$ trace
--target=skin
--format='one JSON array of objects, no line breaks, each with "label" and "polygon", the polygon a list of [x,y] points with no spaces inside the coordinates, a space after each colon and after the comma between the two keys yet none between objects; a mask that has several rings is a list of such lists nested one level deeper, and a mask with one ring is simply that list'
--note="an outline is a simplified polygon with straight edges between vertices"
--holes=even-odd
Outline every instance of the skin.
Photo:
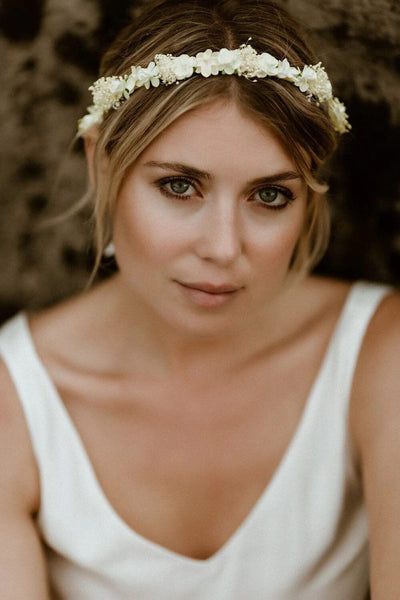
[{"label": "skin", "polygon": [[[130,299],[133,294],[147,331],[157,331],[155,342],[160,347],[160,339],[172,339],[176,350],[176,344],[182,345],[184,355],[193,348],[197,353],[199,336],[204,340],[204,349],[210,350],[210,342],[226,345],[226,337],[244,337],[248,342],[252,334],[265,320],[265,307],[272,303],[280,292],[303,221],[307,194],[306,186],[298,174],[292,160],[272,134],[241,113],[234,104],[206,107],[182,117],[147,149],[128,175],[116,206],[114,221],[114,241],[124,294]],[[196,285],[200,282],[237,289],[221,306],[208,306],[214,299],[186,294],[180,283]],[[198,172],[190,179],[184,172],[193,167]],[[185,190],[171,197],[171,190]],[[235,167],[235,177],[231,177],[233,163]],[[185,143],[189,130],[191,139]]]},{"label": "skin", "polygon": [[[286,285],[288,267],[303,221],[308,192],[290,157],[273,135],[232,103],[207,105],[178,119],[146,150],[127,175],[114,212],[114,238],[119,274],[80,296],[29,318],[35,346],[80,434],[106,497],[126,523],[146,538],[177,553],[202,561],[219,550],[238,528],[272,478],[295,431],[349,289],[347,283],[311,277],[292,287]],[[395,557],[400,553],[397,531],[400,495],[397,459],[400,449],[395,424],[399,422],[396,352],[400,333],[400,300],[394,294],[379,307],[365,338],[354,382],[350,426],[365,481],[371,533],[373,600],[399,598],[400,586]],[[1,413],[0,422],[0,531],[8,541],[0,550],[1,596],[6,600],[47,598],[45,567],[32,518],[40,505],[39,477],[22,412],[5,366],[0,364]],[[89,167],[95,147],[95,135],[86,140]],[[227,285],[231,292],[210,293],[209,285]],[[282,206],[281,211],[262,204],[267,202]]]}]

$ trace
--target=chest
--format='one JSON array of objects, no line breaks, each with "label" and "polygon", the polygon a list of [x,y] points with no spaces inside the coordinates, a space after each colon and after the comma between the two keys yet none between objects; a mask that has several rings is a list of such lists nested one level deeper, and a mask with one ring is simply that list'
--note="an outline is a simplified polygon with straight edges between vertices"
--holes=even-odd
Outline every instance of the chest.
[{"label": "chest", "polygon": [[[109,417],[107,427],[120,433],[112,438],[114,446],[103,439],[106,456],[97,454],[84,423],[85,443],[108,501],[124,522],[144,539],[138,537],[116,522],[88,478],[73,478],[82,494],[82,500],[75,501],[77,486],[69,485],[69,493],[60,492],[48,515],[67,515],[67,525],[76,524],[70,545],[65,544],[65,526],[61,546],[98,569],[102,580],[106,568],[115,572],[115,557],[121,570],[125,564],[124,581],[129,581],[130,594],[141,599],[163,597],[173,600],[191,597],[219,599],[268,598],[360,598],[358,574],[366,573],[364,545],[365,533],[354,503],[354,495],[343,494],[343,475],[334,470],[340,461],[323,458],[323,470],[319,458],[312,459],[315,440],[307,411],[294,440],[277,469],[270,461],[272,441],[256,435],[259,430],[250,420],[245,424],[254,432],[253,445],[239,435],[225,435],[223,442],[210,428],[206,445],[184,428],[185,422],[176,423],[181,435],[171,435],[162,427],[152,426],[153,435],[136,419]],[[322,429],[331,439],[324,438],[324,445],[340,447],[340,434],[330,412]],[[356,578],[348,593],[344,591],[343,577],[356,570]],[[114,585],[119,589],[123,572],[119,570]],[[63,520],[51,518],[57,533]],[[197,421],[197,428],[203,435],[207,428]],[[321,588],[319,572],[327,575]],[[309,580],[311,572],[316,581],[315,590]],[[318,423],[322,415],[320,409],[315,416]],[[126,586],[118,597],[126,598]],[[63,476],[57,480],[65,485]]]},{"label": "chest", "polygon": [[144,537],[179,554],[203,559],[212,555],[224,545],[250,513],[275,473],[296,430],[312,383],[312,373],[305,377],[302,361],[292,361],[289,378],[285,369],[269,368],[262,364],[234,376],[205,385],[194,385],[187,382],[127,389],[114,397],[104,386],[91,390],[88,396],[96,398],[95,402],[82,402],[65,392],[67,408],[82,439],[100,485],[110,504],[128,526]]}]

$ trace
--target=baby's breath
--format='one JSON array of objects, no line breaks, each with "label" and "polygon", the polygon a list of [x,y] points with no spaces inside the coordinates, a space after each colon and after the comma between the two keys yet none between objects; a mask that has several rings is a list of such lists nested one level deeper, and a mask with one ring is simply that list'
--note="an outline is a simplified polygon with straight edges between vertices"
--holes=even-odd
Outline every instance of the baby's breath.
[{"label": "baby's breath", "polygon": [[196,74],[206,77],[215,76],[221,74],[242,76],[255,81],[262,78],[273,77],[289,81],[305,94],[310,101],[314,100],[319,104],[325,104],[335,130],[342,134],[351,128],[345,106],[332,94],[332,86],[324,68],[320,63],[313,65],[306,65],[302,69],[291,66],[287,59],[279,60],[268,53],[258,53],[247,43],[232,51],[224,47],[218,51],[207,50],[194,56],[184,55],[158,54],[146,67],[132,66],[130,73],[124,76],[101,77],[89,88],[93,96],[93,105],[88,108],[88,113],[78,122],[78,135],[82,135],[92,127],[101,123],[106,113],[112,109],[116,109],[140,87],[157,87],[161,84],[167,85],[187,79]]}]

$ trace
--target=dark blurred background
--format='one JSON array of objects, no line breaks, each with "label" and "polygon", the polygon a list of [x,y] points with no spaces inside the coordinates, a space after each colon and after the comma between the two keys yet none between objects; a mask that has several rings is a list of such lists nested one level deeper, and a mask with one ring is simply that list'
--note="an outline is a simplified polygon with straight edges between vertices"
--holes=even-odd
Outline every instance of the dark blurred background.
[{"label": "dark blurred background", "polygon": [[[0,50],[2,59],[0,73],[0,322],[21,308],[40,308],[81,289],[87,281],[93,258],[89,248],[91,231],[88,214],[76,215],[56,225],[42,226],[47,219],[66,210],[82,195],[86,184],[82,147],[79,143],[69,150],[75,132],[76,120],[83,115],[91,99],[87,89],[96,77],[99,57],[125,21],[147,1],[141,0],[0,0]],[[343,139],[337,156],[328,169],[333,220],[332,241],[318,272],[350,279],[362,278],[400,285],[400,0],[280,0],[302,22],[317,53],[326,66],[336,93],[347,105],[353,128]]]}]

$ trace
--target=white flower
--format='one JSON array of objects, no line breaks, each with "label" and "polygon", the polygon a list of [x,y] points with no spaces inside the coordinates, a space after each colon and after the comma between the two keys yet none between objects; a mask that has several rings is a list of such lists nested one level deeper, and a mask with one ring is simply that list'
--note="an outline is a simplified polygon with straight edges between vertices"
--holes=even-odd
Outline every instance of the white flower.
[{"label": "white flower", "polygon": [[320,63],[312,67],[314,70],[316,77],[309,81],[309,92],[314,96],[321,102],[327,101],[332,98],[332,86],[326,73],[324,67],[322,67]]},{"label": "white flower", "polygon": [[109,90],[112,95],[118,100],[121,96],[125,88],[125,79],[122,77],[119,77],[115,78],[109,78]]},{"label": "white flower", "polygon": [[248,78],[260,77],[257,54],[255,50],[249,45],[242,45],[239,50],[240,56],[239,64],[237,66],[236,71],[239,76],[242,75]]},{"label": "white flower", "polygon": [[263,53],[258,56],[258,67],[261,73],[262,73],[261,77],[270,76],[276,76],[279,68],[279,61],[269,53]]},{"label": "white flower", "polygon": [[87,131],[92,127],[101,123],[103,119],[103,111],[99,108],[95,106],[88,107],[88,113],[78,121],[78,134],[81,135]]},{"label": "white flower", "polygon": [[300,89],[301,92],[308,92],[310,87],[310,83],[316,81],[317,77],[315,70],[312,66],[307,65],[303,69],[300,74],[296,82],[296,86]]},{"label": "white flower", "polygon": [[131,71],[129,75],[126,77],[125,86],[125,94],[124,94],[126,98],[133,92],[136,86],[137,80],[137,67],[131,67]]},{"label": "white flower", "polygon": [[178,80],[182,80],[191,77],[194,71],[196,60],[195,62],[195,58],[185,54],[174,58],[173,61],[174,62],[173,66],[174,72]]},{"label": "white flower", "polygon": [[138,67],[136,71],[136,80],[135,87],[141,87],[143,86],[147,89],[149,89],[151,84],[154,87],[158,87],[160,83],[160,75],[158,67],[153,60],[146,68]]},{"label": "white flower", "polygon": [[123,95],[125,87],[125,80],[121,77],[113,76],[115,77],[103,77],[97,80],[89,89],[92,93],[93,97],[93,104],[98,107],[99,107],[104,111],[110,110],[115,105],[117,105]]},{"label": "white flower", "polygon": [[218,53],[214,52],[210,49],[208,49],[204,52],[201,52],[196,55],[196,73],[201,74],[202,76],[207,78],[211,75],[218,75],[220,66],[218,60]]},{"label": "white flower", "polygon": [[130,73],[123,76],[100,77],[89,89],[93,96],[93,105],[88,108],[88,113],[78,122],[78,134],[81,135],[90,128],[101,123],[106,112],[113,108],[117,109],[123,100],[128,100],[131,94],[139,87],[157,87],[162,83],[167,85],[189,78],[195,73],[205,77],[220,74],[243,76],[250,79],[273,77],[287,80],[296,86],[301,92],[306,94],[310,102],[313,98],[318,103],[325,103],[335,129],[341,133],[349,130],[350,126],[344,105],[332,95],[332,85],[321,63],[305,66],[301,69],[297,67],[292,67],[286,58],[281,61],[266,52],[259,54],[248,44],[244,44],[234,51],[226,48],[216,51],[208,49],[193,56],[186,54],[175,56],[168,54],[157,54],[147,67],[132,66]]},{"label": "white flower", "polygon": [[286,58],[279,62],[278,67],[276,75],[279,78],[285,79],[294,82],[300,74],[300,70],[295,67],[291,67],[289,62]]},{"label": "white flower", "polygon": [[171,55],[164,55],[158,54],[155,58],[155,62],[158,68],[160,79],[164,84],[168,85],[176,82],[177,76],[174,70],[174,57]]},{"label": "white flower", "polygon": [[226,74],[233,74],[237,70],[240,65],[240,50],[229,50],[223,47],[218,53],[218,57],[219,69]]},{"label": "white flower", "polygon": [[336,131],[340,133],[344,133],[350,130],[351,126],[348,120],[348,116],[344,104],[340,102],[338,98],[334,97],[329,101],[328,106],[328,112],[333,124]]}]

